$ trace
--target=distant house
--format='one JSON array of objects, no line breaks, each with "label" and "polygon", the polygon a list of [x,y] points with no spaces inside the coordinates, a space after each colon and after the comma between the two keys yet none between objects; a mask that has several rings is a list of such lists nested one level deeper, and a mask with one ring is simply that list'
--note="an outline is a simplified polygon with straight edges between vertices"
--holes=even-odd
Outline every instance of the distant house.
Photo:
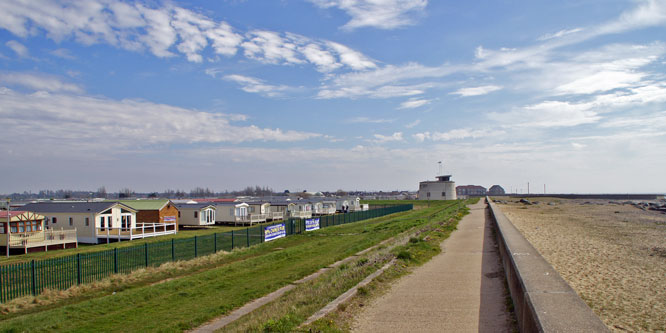
[{"label": "distant house", "polygon": [[478,196],[485,196],[486,194],[486,188],[482,186],[476,185],[463,185],[461,186],[457,186],[456,189],[456,194],[459,196],[465,196],[469,197]]},{"label": "distant house", "polygon": [[488,191],[488,195],[504,195],[506,194],[504,189],[499,185],[494,185],[490,187]]},{"label": "distant house", "polygon": [[76,230],[45,230],[44,225],[45,216],[29,211],[0,211],[0,251],[4,251],[5,254],[16,251],[24,253],[78,247]]},{"label": "distant house", "polygon": [[178,218],[179,212],[174,203],[167,199],[160,199],[156,200],[120,200],[119,202],[128,206],[136,210],[137,211],[136,216],[137,222],[154,223],[173,223],[177,229],[178,223]]},{"label": "distant house", "polygon": [[137,210],[118,202],[78,202],[47,202],[31,203],[23,206],[22,210],[35,212],[45,216],[45,226],[50,229],[55,229],[76,230],[78,241],[82,243],[96,243],[113,240],[129,240],[177,233],[175,223],[151,223],[137,222],[136,216]]},{"label": "distant house", "polygon": [[180,226],[205,226],[214,225],[216,220],[216,206],[208,203],[194,203],[192,204],[177,204],[175,205],[179,212],[178,221]]}]

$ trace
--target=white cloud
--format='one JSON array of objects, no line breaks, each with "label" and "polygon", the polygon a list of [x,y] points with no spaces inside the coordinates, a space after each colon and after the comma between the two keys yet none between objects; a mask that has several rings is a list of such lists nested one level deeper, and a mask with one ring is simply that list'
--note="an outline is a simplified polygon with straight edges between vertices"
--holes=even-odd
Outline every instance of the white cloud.
[{"label": "white cloud", "polygon": [[253,77],[236,74],[224,75],[222,70],[214,68],[209,68],[204,72],[214,78],[219,78],[227,81],[234,82],[240,85],[242,90],[249,93],[257,93],[269,97],[280,97],[284,95],[284,93],[298,90],[296,88],[285,85],[272,85],[268,84],[263,80]]},{"label": "white cloud", "polygon": [[417,133],[413,135],[414,139],[419,142],[424,142],[425,140],[440,141],[445,141],[458,140],[470,138],[474,139],[484,137],[495,136],[505,134],[505,132],[500,130],[478,129],[476,130],[468,128],[464,128],[462,129],[455,129],[445,132],[427,132]]},{"label": "white cloud", "polygon": [[465,88],[461,88],[454,92],[450,93],[464,97],[484,95],[502,89],[502,87],[493,85],[485,85],[487,86],[471,87]]},{"label": "white cloud", "polygon": [[351,20],[343,26],[343,29],[350,30],[362,27],[373,27],[383,29],[392,29],[407,25],[414,24],[413,16],[420,14],[425,10],[428,0],[322,0],[308,0],[321,8],[329,8],[334,7],[344,11],[351,16]]},{"label": "white cloud", "polygon": [[57,77],[40,74],[34,74],[15,72],[0,72],[0,83],[12,86],[20,86],[39,91],[58,92],[64,92],[79,93],[83,92],[83,89],[77,85],[64,82]]},{"label": "white cloud", "polygon": [[504,113],[491,112],[487,115],[491,120],[495,120],[508,127],[540,127],[544,128],[553,127],[569,127],[598,122],[601,118],[597,112],[591,110],[591,105],[587,103],[573,104],[568,102],[554,101],[546,101],[538,104],[526,106],[516,110]]},{"label": "white cloud", "polygon": [[394,132],[392,135],[388,136],[379,134],[375,134],[373,135],[374,139],[370,141],[377,143],[396,142],[405,140],[403,138],[402,132]]},{"label": "white cloud", "polygon": [[[232,125],[231,121],[239,119],[237,116],[204,112],[162,104],[133,100],[115,100],[104,98],[85,96],[74,96],[48,93],[22,94],[5,88],[0,93],[0,116],[8,131],[2,140],[11,140],[11,144],[27,151],[57,147],[58,151],[71,150],[109,151],[109,147],[116,149],[124,148],[143,147],[158,144],[232,143],[256,141],[297,141],[320,137],[320,134],[276,129]],[[31,140],[23,140],[25,133],[30,133]]]},{"label": "white cloud", "polygon": [[420,107],[428,104],[432,102],[432,100],[426,99],[425,99],[412,98],[407,101],[401,103],[398,109],[411,109]]},{"label": "white cloud", "polygon": [[385,123],[392,123],[396,120],[394,119],[373,118],[365,117],[355,117],[348,120],[346,121],[349,123],[368,123],[372,124]]},{"label": "white cloud", "polygon": [[613,89],[629,87],[641,82],[641,81],[646,75],[642,73],[635,73],[619,71],[600,71],[560,86],[556,88],[556,91],[564,93],[581,94],[588,94],[597,92],[613,90]]},{"label": "white cloud", "polygon": [[569,29],[561,30],[555,33],[550,34],[546,34],[538,38],[539,41],[543,41],[551,39],[558,38],[568,35],[583,31],[583,29],[581,28],[575,28],[573,29]]},{"label": "white cloud", "polygon": [[6,41],[5,45],[17,54],[19,57],[24,58],[29,56],[29,52],[27,48],[22,44],[14,40],[11,40],[7,42]]},{"label": "white cloud", "polygon": [[68,49],[62,48],[60,48],[49,52],[53,55],[63,59],[72,60],[76,59],[76,55],[75,57]]},{"label": "white cloud", "polygon": [[412,128],[420,124],[421,122],[421,120],[419,119],[417,119],[412,122],[405,125],[406,128]]}]

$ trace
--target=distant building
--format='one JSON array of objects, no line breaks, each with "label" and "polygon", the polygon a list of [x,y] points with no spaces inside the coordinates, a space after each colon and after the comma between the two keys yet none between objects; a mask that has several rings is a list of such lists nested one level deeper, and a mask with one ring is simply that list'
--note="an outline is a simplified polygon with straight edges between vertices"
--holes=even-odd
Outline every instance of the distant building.
[{"label": "distant building", "polygon": [[504,195],[506,194],[504,189],[500,186],[498,185],[494,185],[490,187],[488,191],[488,195]]},{"label": "distant building", "polygon": [[418,200],[456,200],[457,198],[455,187],[455,182],[450,180],[451,175],[444,175],[442,176],[438,176],[436,181],[424,181],[419,183]]},{"label": "distant building", "polygon": [[465,185],[463,186],[457,186],[456,189],[456,194],[459,196],[465,196],[469,197],[478,196],[485,196],[486,194],[486,188],[482,186],[474,185]]}]

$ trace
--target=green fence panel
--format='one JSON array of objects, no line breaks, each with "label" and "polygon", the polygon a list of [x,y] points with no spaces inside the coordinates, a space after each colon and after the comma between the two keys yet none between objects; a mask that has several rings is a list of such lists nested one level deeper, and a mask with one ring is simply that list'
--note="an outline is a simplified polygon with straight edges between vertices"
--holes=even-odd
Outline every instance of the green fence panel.
[{"label": "green fence panel", "polygon": [[217,243],[218,251],[228,251],[228,252],[232,251],[233,247],[232,246],[232,239],[231,232],[227,232],[223,233],[218,233],[217,236]]},{"label": "green fence panel", "polygon": [[175,239],[174,242],[175,260],[189,260],[194,258],[194,238],[189,238],[185,239]]},{"label": "green fence panel", "polygon": [[215,253],[215,236],[216,235],[213,234],[209,235],[199,236],[197,239],[198,244],[197,247],[197,256],[204,256],[209,255]]},{"label": "green fence panel", "polygon": [[171,250],[172,248],[172,244],[171,240],[166,242],[148,243],[148,251],[149,261],[150,265],[156,267],[168,262],[172,261],[172,254]]}]

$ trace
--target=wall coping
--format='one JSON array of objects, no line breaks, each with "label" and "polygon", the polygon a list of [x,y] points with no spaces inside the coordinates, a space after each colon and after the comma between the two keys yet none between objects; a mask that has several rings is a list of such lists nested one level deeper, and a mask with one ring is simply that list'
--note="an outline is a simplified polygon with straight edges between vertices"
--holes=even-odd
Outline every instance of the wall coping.
[{"label": "wall coping", "polygon": [[525,238],[513,224],[490,199],[486,197],[496,227],[500,253],[519,327],[521,332],[611,332],[601,320],[583,301],[559,274],[539,253]]}]

